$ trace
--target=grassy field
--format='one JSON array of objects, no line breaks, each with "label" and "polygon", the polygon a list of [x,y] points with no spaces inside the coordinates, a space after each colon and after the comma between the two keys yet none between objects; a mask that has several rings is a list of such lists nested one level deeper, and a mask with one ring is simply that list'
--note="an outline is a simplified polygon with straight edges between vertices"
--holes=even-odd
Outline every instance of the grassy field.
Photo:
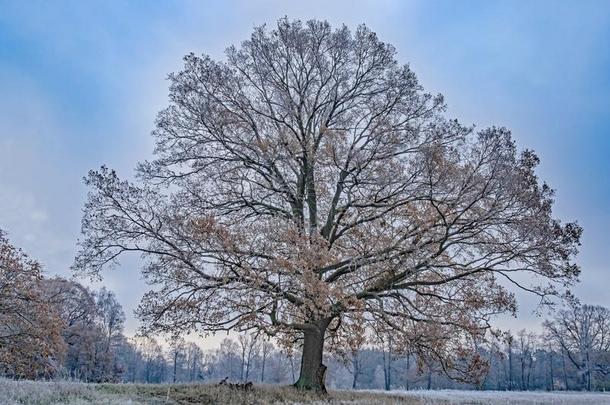
[{"label": "grassy field", "polygon": [[195,385],[93,384],[87,384],[75,382],[49,382],[15,381],[0,379],[0,405],[83,405],[88,404],[111,405],[127,404],[134,405],[145,404],[149,405],[192,404],[240,404],[255,405],[278,404],[371,404],[387,405],[392,404],[423,405],[450,404],[498,404],[502,405],[517,404],[557,404],[566,405],[589,404],[610,404],[610,393],[558,392],[550,393],[540,392],[458,391],[454,390],[394,392],[370,391],[333,391],[327,396],[322,398],[311,394],[303,394],[289,387],[260,386],[248,391],[238,390],[216,385],[202,384]]},{"label": "grassy field", "polygon": [[304,394],[289,387],[259,386],[247,391],[215,385],[202,384],[166,385],[140,384],[89,384],[74,382],[43,382],[0,380],[0,405],[26,404],[31,405],[78,405],[91,404],[108,405],[129,404],[133,405],[144,404],[156,405],[217,404],[242,404],[255,405],[278,404],[392,404],[423,404],[422,400],[409,398],[399,395],[389,395],[370,392],[346,391],[334,391],[324,398],[311,394]]}]

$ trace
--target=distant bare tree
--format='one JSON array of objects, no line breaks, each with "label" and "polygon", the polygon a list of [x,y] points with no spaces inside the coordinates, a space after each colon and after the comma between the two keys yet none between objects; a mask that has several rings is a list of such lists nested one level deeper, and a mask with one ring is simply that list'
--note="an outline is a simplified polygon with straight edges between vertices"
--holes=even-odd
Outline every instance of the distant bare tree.
[{"label": "distant bare tree", "polygon": [[188,377],[189,381],[194,381],[198,380],[202,378],[201,370],[203,359],[203,352],[201,348],[196,344],[192,342],[188,342],[186,352],[187,353],[186,358]]},{"label": "distant bare tree", "polygon": [[47,291],[47,300],[57,308],[61,317],[64,321],[66,330],[68,331],[77,325],[82,324],[90,325],[94,323],[98,314],[98,310],[94,295],[90,290],[74,280],[68,280],[58,277],[45,280],[45,288]]},{"label": "distant bare tree", "polygon": [[253,335],[243,334],[238,336],[238,343],[240,348],[241,360],[241,366],[240,381],[246,381],[249,379],[251,367],[253,363],[255,357],[257,356],[260,349],[258,336]]},{"label": "distant bare tree", "polygon": [[504,342],[506,346],[507,358],[506,372],[507,384],[508,390],[512,390],[515,388],[514,373],[514,352],[515,338],[511,331],[509,331],[504,333]]},{"label": "distant bare tree", "polygon": [[[610,310],[604,307],[589,305],[582,305],[577,302],[572,302],[568,308],[559,311],[554,319],[544,323],[545,327],[550,337],[555,340],[562,350],[563,355],[579,370],[582,381],[582,386],[590,391],[594,384],[595,373],[606,375],[610,374],[610,365],[607,354],[610,349]],[[566,374],[564,364],[564,375]],[[565,383],[567,387],[567,376]]]},{"label": "distant bare tree", "polygon": [[[157,118],[155,160],[138,165],[138,183],[121,180],[113,170],[91,171],[85,182],[91,188],[82,223],[83,240],[73,268],[78,272],[97,275],[124,252],[139,252],[148,260],[142,274],[154,288],[145,295],[138,311],[147,331],[169,332],[198,330],[202,332],[257,329],[290,343],[298,338],[303,347],[297,388],[324,390],[324,343],[357,324],[371,328],[382,323],[394,331],[394,339],[414,348],[421,342],[446,374],[465,380],[480,377],[483,364],[472,343],[483,336],[490,315],[515,310],[514,296],[498,282],[498,278],[540,296],[543,303],[576,280],[579,270],[573,261],[582,230],[574,223],[562,224],[552,217],[553,191],[536,177],[537,155],[527,150],[519,154],[508,130],[494,127],[476,132],[444,117],[444,98],[424,93],[410,67],[398,64],[395,50],[362,25],[353,33],[345,26],[333,31],[327,22],[280,20],[275,30],[259,27],[239,48],[229,47],[224,62],[205,56],[186,55],[184,70],[170,76],[170,104]],[[538,284],[524,284],[513,276],[526,271]],[[453,368],[469,356],[472,367]],[[429,340],[415,333],[424,331],[434,334]]]},{"label": "distant bare tree", "polygon": [[170,357],[173,369],[172,378],[172,382],[175,383],[179,381],[178,374],[182,368],[182,364],[186,357],[186,343],[184,339],[179,337],[173,337],[170,342]]},{"label": "distant bare tree", "polygon": [[271,343],[265,340],[264,340],[261,345],[261,383],[265,383],[265,369],[267,362],[267,360],[270,354],[274,347]]},{"label": "distant bare tree", "polygon": [[94,294],[99,318],[98,324],[101,329],[103,336],[103,350],[98,367],[102,373],[98,380],[105,381],[109,381],[116,380],[117,373],[116,352],[117,346],[121,343],[123,336],[122,334],[124,329],[125,315],[121,305],[117,300],[115,294],[103,287]]},{"label": "distant bare tree", "polygon": [[243,370],[242,363],[241,352],[239,344],[230,338],[224,338],[217,350],[217,357],[218,367],[220,372],[219,377],[227,377],[232,380],[243,380]]},{"label": "distant bare tree", "polygon": [[62,335],[67,350],[63,360],[63,367],[68,377],[85,381],[94,381],[104,373],[100,368],[105,368],[106,362],[100,361],[100,357],[106,358],[104,348],[107,340],[100,325],[100,314],[94,293],[87,288],[76,282],[59,278],[54,278],[45,281],[45,288],[47,292],[48,301],[58,312],[63,322]]},{"label": "distant bare tree", "polygon": [[529,390],[533,364],[533,354],[536,350],[537,338],[535,334],[524,329],[522,329],[517,334],[517,343],[519,351],[520,373],[520,390]]},{"label": "distant bare tree", "polygon": [[162,353],[162,349],[158,342],[154,339],[149,337],[143,337],[138,339],[138,349],[142,354],[144,362],[144,381],[150,383],[159,383],[164,381],[165,373],[165,360]]}]

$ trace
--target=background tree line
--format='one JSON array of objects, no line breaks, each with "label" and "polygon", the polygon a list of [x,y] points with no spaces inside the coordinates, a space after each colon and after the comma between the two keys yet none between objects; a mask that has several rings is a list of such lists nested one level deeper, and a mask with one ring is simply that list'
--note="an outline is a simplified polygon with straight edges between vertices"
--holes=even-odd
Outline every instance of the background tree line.
[{"label": "background tree line", "polygon": [[[327,359],[329,366],[328,385],[335,388],[376,389],[434,389],[445,388],[499,390],[605,390],[610,388],[610,351],[607,334],[609,330],[610,312],[606,308],[573,302],[565,309],[557,312],[555,317],[544,322],[543,332],[539,334],[523,329],[515,333],[494,331],[479,349],[479,354],[487,362],[488,370],[479,384],[465,384],[448,378],[441,365],[430,358],[410,352],[407,348],[395,346],[390,339],[377,336],[358,347]],[[204,351],[194,343],[178,339],[172,341],[164,357],[155,366],[161,369],[156,374],[166,376],[159,381],[175,382],[216,381],[226,378],[233,381],[252,381],[256,383],[289,384],[296,380],[300,363],[295,351],[280,350],[268,340],[250,335],[239,335],[235,338],[225,338],[216,350]],[[150,381],[145,378],[147,363],[144,358],[137,357],[136,363],[130,363],[129,376],[122,376],[125,381]]]}]

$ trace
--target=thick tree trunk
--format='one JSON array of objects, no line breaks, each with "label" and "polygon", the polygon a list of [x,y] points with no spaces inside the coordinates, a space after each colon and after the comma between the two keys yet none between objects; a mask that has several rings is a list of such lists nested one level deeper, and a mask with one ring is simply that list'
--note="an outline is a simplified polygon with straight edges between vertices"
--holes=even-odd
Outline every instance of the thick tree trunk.
[{"label": "thick tree trunk", "polygon": [[326,367],[323,363],[324,336],[329,322],[328,320],[323,320],[311,324],[312,328],[304,330],[304,339],[300,372],[299,378],[294,385],[297,389],[310,390],[326,393],[325,380]]}]

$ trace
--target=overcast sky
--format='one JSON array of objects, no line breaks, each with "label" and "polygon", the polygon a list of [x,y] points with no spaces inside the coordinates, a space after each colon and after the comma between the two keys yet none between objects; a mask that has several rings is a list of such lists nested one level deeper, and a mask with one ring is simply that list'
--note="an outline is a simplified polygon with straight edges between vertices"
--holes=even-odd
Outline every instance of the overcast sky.
[{"label": "overcast sky", "polygon": [[[583,245],[578,260],[583,269],[581,280],[575,291],[585,302],[610,306],[609,280],[610,244],[610,1],[538,1],[379,1],[191,1],[172,2],[134,1],[16,1],[0,1],[0,227],[7,231],[11,240],[41,262],[47,273],[68,276],[80,228],[81,210],[87,191],[81,181],[86,172],[103,164],[116,169],[124,178],[132,175],[136,162],[152,156],[151,132],[156,113],[167,104],[167,74],[180,69],[182,56],[190,51],[222,58],[224,48],[248,38],[254,26],[266,23],[273,26],[280,17],[325,19],[335,26],[343,24],[354,27],[363,22],[396,47],[400,61],[409,63],[428,92],[445,94],[450,114],[466,124],[506,126],[512,130],[520,148],[533,148],[542,159],[539,175],[557,190],[555,215],[567,221],[576,220],[584,227]],[[127,332],[134,333],[138,324],[132,313],[146,287],[140,279],[137,259],[131,258],[118,269],[105,273],[103,283],[116,292],[128,315]],[[534,299],[521,297],[519,319],[498,321],[500,326],[530,326],[540,322],[531,314]]]}]

